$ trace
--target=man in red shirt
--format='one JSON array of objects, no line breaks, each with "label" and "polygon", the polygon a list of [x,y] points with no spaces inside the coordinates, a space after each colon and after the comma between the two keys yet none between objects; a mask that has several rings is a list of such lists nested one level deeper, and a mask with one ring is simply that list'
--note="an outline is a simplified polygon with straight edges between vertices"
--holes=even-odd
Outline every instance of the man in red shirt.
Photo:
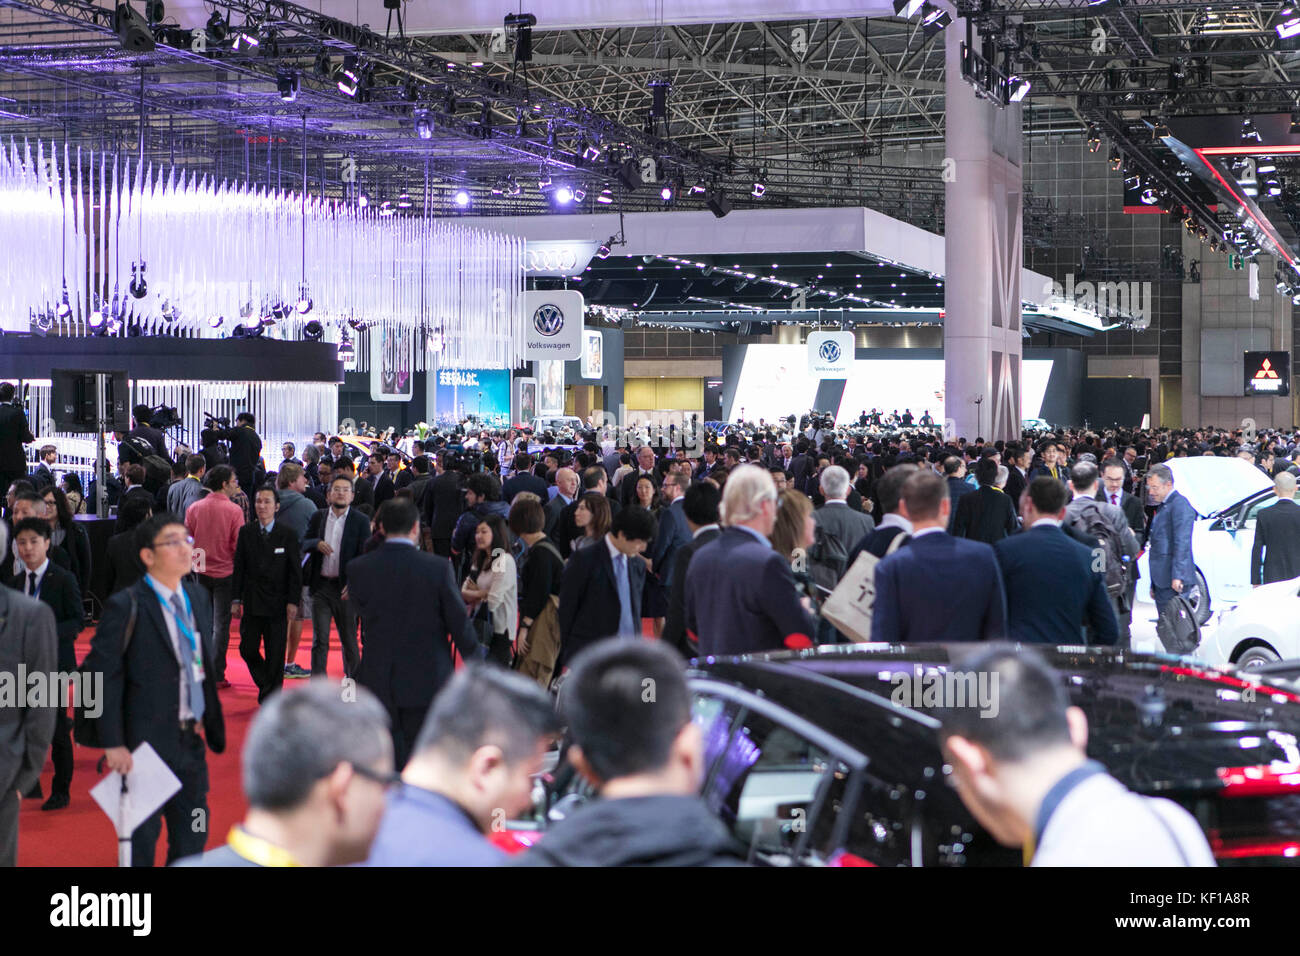
[{"label": "man in red shirt", "polygon": [[220,464],[206,473],[204,484],[209,493],[190,505],[184,516],[184,523],[194,543],[195,567],[201,584],[210,594],[213,606],[213,638],[215,675],[218,688],[228,688],[231,683],[224,677],[231,621],[233,561],[240,529],[244,523],[244,512],[232,499],[241,489],[232,467]]}]

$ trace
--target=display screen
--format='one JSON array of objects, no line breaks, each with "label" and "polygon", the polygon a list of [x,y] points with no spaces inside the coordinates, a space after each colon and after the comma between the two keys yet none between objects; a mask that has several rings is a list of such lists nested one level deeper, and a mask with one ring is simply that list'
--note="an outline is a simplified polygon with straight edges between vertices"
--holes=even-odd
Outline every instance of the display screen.
[{"label": "display screen", "polygon": [[1246,351],[1244,355],[1243,363],[1244,377],[1244,394],[1248,396],[1289,396],[1289,353],[1282,351]]},{"label": "display screen", "polygon": [[[863,410],[880,409],[886,413],[910,409],[917,421],[927,411],[938,425],[945,421],[944,366],[943,359],[857,359],[845,384],[837,415],[837,422],[856,420]],[[807,373],[806,348],[801,345],[751,345],[746,348],[745,357],[730,414],[732,419],[771,421],[792,414],[799,414],[811,408],[821,381]],[[1022,361],[1021,410],[1023,418],[1040,418],[1053,363],[1051,359]]]},{"label": "display screen", "polygon": [[506,427],[510,425],[511,374],[509,370],[455,369],[440,368],[436,370],[435,409],[436,423],[440,426],[454,425],[472,416],[490,427]]}]

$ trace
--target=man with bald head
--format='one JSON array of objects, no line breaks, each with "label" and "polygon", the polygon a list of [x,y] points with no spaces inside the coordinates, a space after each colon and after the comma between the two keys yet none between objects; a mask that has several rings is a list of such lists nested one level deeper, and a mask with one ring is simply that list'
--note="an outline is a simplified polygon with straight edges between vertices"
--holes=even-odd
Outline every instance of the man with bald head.
[{"label": "man with bald head", "polygon": [[564,510],[577,498],[579,479],[577,472],[571,468],[565,467],[557,470],[555,477],[556,493],[547,503],[544,510],[545,514],[545,524],[544,531],[549,537],[554,531]]},{"label": "man with bald head", "polygon": [[1300,577],[1300,506],[1294,499],[1297,483],[1296,477],[1289,472],[1282,472],[1274,479],[1274,489],[1279,501],[1258,511],[1250,568],[1252,585],[1257,586]]}]

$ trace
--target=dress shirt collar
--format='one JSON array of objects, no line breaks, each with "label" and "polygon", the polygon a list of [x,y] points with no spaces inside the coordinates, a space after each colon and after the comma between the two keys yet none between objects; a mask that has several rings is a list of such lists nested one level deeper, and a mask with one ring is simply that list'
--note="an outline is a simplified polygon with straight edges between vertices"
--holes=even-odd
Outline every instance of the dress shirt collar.
[{"label": "dress shirt collar", "polygon": [[1042,526],[1044,527],[1049,526],[1060,528],[1062,524],[1062,520],[1048,516],[1046,517],[1041,517],[1032,524],[1030,528]]},{"label": "dress shirt collar", "polygon": [[607,533],[604,539],[610,554],[612,562],[617,566],[618,561],[620,557],[627,557],[612,543],[612,535]]},{"label": "dress shirt collar", "polygon": [[703,533],[710,530],[720,530],[720,525],[715,522],[698,528],[694,533],[692,537],[697,538]]},{"label": "dress shirt collar", "polygon": [[347,518],[350,511],[350,507],[341,513],[336,512],[332,505],[328,508],[327,521],[340,520],[344,520]]},{"label": "dress shirt collar", "polygon": [[896,513],[887,513],[883,517],[877,528],[881,529],[893,527],[897,527],[910,534],[912,530],[912,525],[909,520]]},{"label": "dress shirt collar", "polygon": [[766,536],[754,529],[743,525],[731,526],[738,530],[748,533],[767,547],[771,549],[771,543]]},{"label": "dress shirt collar", "polygon": [[931,534],[945,532],[944,528],[936,526],[932,526],[918,530],[915,530],[911,532],[912,537],[915,538]]},{"label": "dress shirt collar", "polygon": [[408,537],[397,536],[385,539],[385,543],[389,544],[408,545],[412,547],[416,546],[415,542]]},{"label": "dress shirt collar", "polygon": [[842,505],[847,506],[847,499],[831,499],[827,498],[824,505]]},{"label": "dress shirt collar", "polygon": [[274,518],[271,522],[264,526],[259,525],[264,533],[269,535],[273,529],[275,525]]},{"label": "dress shirt collar", "polygon": [[33,573],[36,575],[36,583],[37,589],[39,589],[50,563],[48,556],[37,569],[30,569],[23,565],[23,574],[24,594],[26,589],[27,579],[27,575]]}]

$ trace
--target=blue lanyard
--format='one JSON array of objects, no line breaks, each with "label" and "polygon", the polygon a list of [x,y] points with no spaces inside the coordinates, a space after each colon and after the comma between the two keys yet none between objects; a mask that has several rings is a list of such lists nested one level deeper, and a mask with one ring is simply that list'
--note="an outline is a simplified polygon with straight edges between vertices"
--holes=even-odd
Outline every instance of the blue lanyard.
[{"label": "blue lanyard", "polygon": [[186,639],[197,663],[200,659],[196,640],[192,629],[187,620],[192,618],[192,608],[188,596],[181,584],[179,591],[184,600],[186,613],[186,619],[182,620],[170,604],[153,585],[146,575],[144,580],[156,596],[165,611],[172,616],[177,625],[178,630]]}]

